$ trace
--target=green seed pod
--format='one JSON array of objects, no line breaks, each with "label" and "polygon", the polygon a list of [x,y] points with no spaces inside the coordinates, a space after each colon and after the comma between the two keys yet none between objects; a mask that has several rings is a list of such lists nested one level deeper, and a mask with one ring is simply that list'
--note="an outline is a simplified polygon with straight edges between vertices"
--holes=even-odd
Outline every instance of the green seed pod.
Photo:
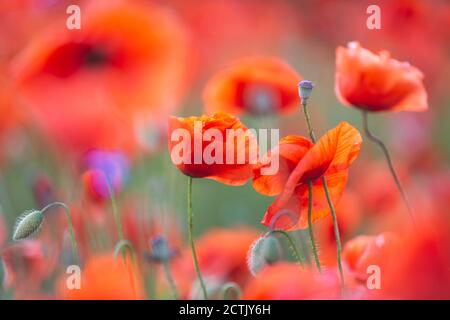
[{"label": "green seed pod", "polygon": [[17,241],[28,238],[38,232],[42,224],[44,217],[42,212],[37,210],[33,210],[31,211],[27,211],[20,217],[18,219],[15,226],[13,236],[13,240]]}]

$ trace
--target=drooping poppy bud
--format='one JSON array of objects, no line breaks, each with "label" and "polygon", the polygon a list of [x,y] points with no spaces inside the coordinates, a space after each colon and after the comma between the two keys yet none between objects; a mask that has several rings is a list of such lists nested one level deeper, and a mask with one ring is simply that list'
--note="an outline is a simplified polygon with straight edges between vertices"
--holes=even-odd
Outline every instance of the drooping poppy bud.
[{"label": "drooping poppy bud", "polygon": [[275,236],[266,234],[255,241],[252,245],[249,251],[248,256],[248,267],[251,273],[255,276],[264,266],[272,264],[280,260],[282,256],[282,249],[280,244],[278,240]]},{"label": "drooping poppy bud", "polygon": [[31,211],[26,211],[17,221],[16,225],[14,229],[13,238],[16,241],[28,238],[38,232],[42,224],[44,217],[42,212],[38,210],[33,210]]}]

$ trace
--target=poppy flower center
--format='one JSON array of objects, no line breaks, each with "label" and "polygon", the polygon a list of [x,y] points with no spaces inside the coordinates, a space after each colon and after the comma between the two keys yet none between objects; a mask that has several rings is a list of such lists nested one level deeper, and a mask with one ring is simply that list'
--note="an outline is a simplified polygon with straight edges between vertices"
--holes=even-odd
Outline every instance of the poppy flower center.
[{"label": "poppy flower center", "polygon": [[250,112],[254,114],[267,114],[271,113],[279,108],[281,104],[281,94],[271,86],[263,83],[249,83],[245,84],[241,84],[240,88],[241,94],[241,105]]},{"label": "poppy flower center", "polygon": [[100,67],[108,63],[109,59],[108,55],[105,51],[98,47],[93,46],[85,53],[84,60],[84,65],[88,67]]}]

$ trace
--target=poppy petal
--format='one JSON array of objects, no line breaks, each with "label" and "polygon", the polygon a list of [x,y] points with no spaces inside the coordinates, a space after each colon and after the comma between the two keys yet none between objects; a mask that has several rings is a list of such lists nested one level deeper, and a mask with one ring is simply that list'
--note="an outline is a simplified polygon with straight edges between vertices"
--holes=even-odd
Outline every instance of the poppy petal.
[{"label": "poppy petal", "polygon": [[[253,186],[256,191],[267,196],[272,196],[280,194],[290,175],[296,165],[313,145],[309,140],[300,136],[292,135],[281,138],[278,146],[274,148],[264,156],[264,163],[260,163],[257,168],[255,168],[253,176]],[[271,161],[276,157],[278,157],[278,169],[276,173],[272,175],[265,175],[260,171],[264,168],[267,168],[271,166]]]},{"label": "poppy petal", "polygon": [[345,122],[341,122],[337,127],[331,130],[316,143],[305,155],[291,173],[285,184],[283,191],[269,208],[262,222],[263,224],[268,225],[272,224],[271,220],[282,208],[291,211],[299,217],[298,223],[294,226],[290,226],[289,229],[307,227],[307,215],[303,212],[307,212],[308,204],[308,192],[307,182],[311,181],[313,184],[313,222],[318,220],[323,217],[327,216],[330,212],[327,200],[320,177],[324,175],[327,182],[328,189],[334,206],[340,198],[346,185],[348,173],[347,172],[349,166],[354,160],[359,152],[362,141],[361,137],[357,129]]}]

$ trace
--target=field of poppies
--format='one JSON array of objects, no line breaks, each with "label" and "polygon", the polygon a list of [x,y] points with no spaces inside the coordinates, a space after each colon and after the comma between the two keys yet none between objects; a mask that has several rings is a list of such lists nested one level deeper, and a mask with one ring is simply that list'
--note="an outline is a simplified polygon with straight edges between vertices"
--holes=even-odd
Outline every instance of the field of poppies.
[{"label": "field of poppies", "polygon": [[0,299],[242,299],[246,300],[315,299],[450,299],[450,2],[443,0],[280,0],[71,0],[0,0]]}]

